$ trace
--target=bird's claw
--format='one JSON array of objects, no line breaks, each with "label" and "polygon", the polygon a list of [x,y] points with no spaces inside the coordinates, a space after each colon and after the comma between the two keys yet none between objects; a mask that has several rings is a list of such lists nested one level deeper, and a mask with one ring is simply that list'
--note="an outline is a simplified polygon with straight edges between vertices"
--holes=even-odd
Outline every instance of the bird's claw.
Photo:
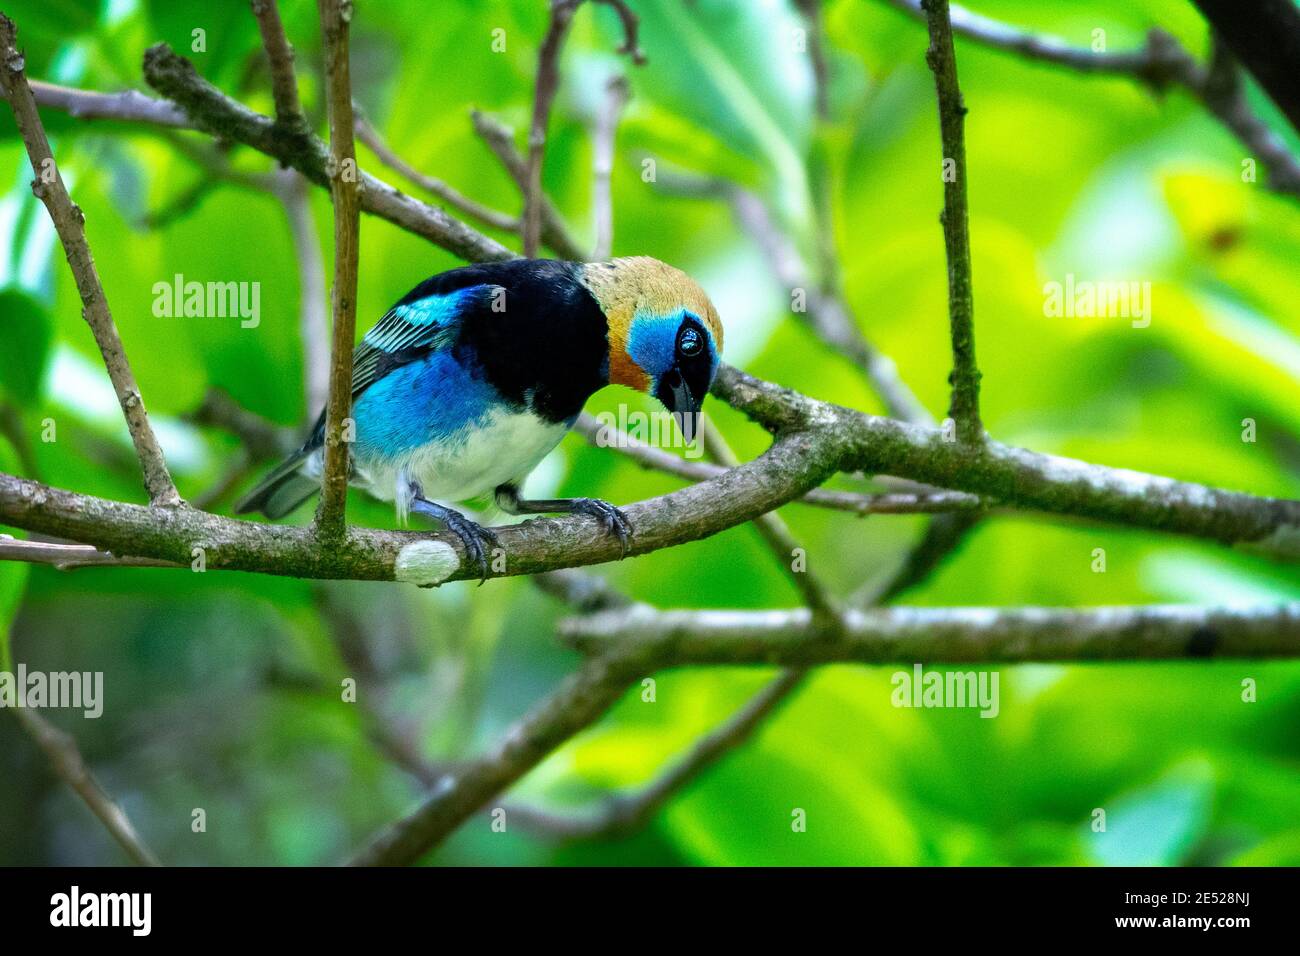
[{"label": "bird's claw", "polygon": [[600,523],[604,533],[616,535],[620,543],[621,551],[620,560],[627,555],[629,538],[632,532],[632,525],[620,509],[601,499],[589,498],[573,499],[572,513],[587,515],[596,518]]},{"label": "bird's claw", "polygon": [[471,520],[453,512],[450,516],[443,519],[447,529],[459,537],[465,549],[467,561],[476,564],[480,571],[480,587],[486,581],[488,574],[487,554],[492,548],[499,547],[499,539],[493,531]]},{"label": "bird's claw", "polygon": [[420,484],[413,481],[410,486],[411,494],[410,510],[442,522],[445,527],[460,538],[466,552],[466,559],[478,565],[480,572],[480,586],[487,580],[488,572],[487,551],[500,546],[499,540],[494,532],[465,517],[455,510],[425,499]]}]

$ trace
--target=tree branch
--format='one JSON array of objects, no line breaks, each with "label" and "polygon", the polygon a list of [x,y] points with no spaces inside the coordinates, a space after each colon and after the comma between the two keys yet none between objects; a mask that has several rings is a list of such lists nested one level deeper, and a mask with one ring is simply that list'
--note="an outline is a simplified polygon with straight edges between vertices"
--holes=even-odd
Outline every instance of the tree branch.
[{"label": "tree branch", "polygon": [[1300,13],[1293,0],[1193,0],[1215,31],[1255,78],[1296,130],[1300,132],[1300,49]]},{"label": "tree branch", "polygon": [[[0,521],[97,546],[116,554],[156,558],[190,565],[201,548],[206,570],[233,569],[309,578],[351,578],[363,580],[397,580],[429,586],[478,574],[473,563],[466,567],[459,537],[446,533],[379,531],[348,527],[344,539],[325,549],[309,528],[240,521],[187,509],[162,516],[150,509],[51,488],[0,473]],[[636,532],[628,547],[631,554],[645,553],[707,536],[765,513],[823,481],[835,468],[835,443],[814,439],[809,433],[792,431],[779,437],[763,456],[708,481],[624,509]],[[596,518],[576,517],[531,520],[496,531],[507,557],[505,568],[489,574],[518,575],[616,560],[622,554],[620,544],[605,533]]]},{"label": "tree branch", "polygon": [[955,421],[957,438],[971,445],[982,440],[984,433],[979,410],[980,373],[976,366],[967,201],[967,177],[963,128],[966,111],[959,88],[947,0],[922,0],[930,37],[926,60],[935,77],[942,142],[942,179],[944,187],[944,209],[941,217],[948,267],[949,311],[953,358],[949,415]]},{"label": "tree branch", "polygon": [[[871,514],[930,514],[957,511],[982,511],[990,507],[977,496],[959,492],[937,490],[876,493],[858,493],[816,487],[795,501],[800,504],[847,512],[862,517]],[[707,461],[684,458],[643,441],[586,413],[581,413],[573,429],[597,447],[611,449],[629,458],[641,466],[695,482],[715,477],[727,470],[721,466]]]},{"label": "tree branch", "polygon": [[324,537],[334,538],[343,534],[350,467],[349,439],[344,431],[351,412],[353,360],[359,251],[359,187],[353,135],[354,126],[349,56],[349,26],[352,15],[352,0],[318,0],[326,58],[326,86],[330,133],[330,189],[333,202],[335,255],[332,294],[333,331],[329,388],[325,427],[322,489],[313,527]]},{"label": "tree branch", "polygon": [[[190,119],[193,127],[220,138],[243,143],[297,170],[317,185],[329,187],[328,148],[318,137],[308,134],[297,136],[277,125],[273,120],[239,104],[198,75],[192,64],[163,43],[146,50],[144,61],[145,76],[150,85],[176,103]],[[410,197],[369,174],[358,170],[361,210],[377,215],[469,261],[500,261],[516,257],[512,251],[448,215],[445,211]]]},{"label": "tree branch", "polygon": [[83,303],[83,315],[95,338],[125,418],[143,474],[144,484],[152,505],[173,506],[182,503],[167,468],[161,448],[149,422],[147,412],[110,311],[86,237],[83,212],[72,202],[57,166],[24,73],[24,59],[16,44],[16,31],[12,21],[0,14],[0,84],[4,89],[36,178],[32,182],[33,193],[43,202],[59,236]]},{"label": "tree branch", "polygon": [[445,776],[415,810],[385,829],[348,862],[358,866],[391,866],[412,864],[461,824],[471,814],[523,776],[559,745],[600,718],[646,670],[638,656],[617,651],[591,658],[562,682],[560,687],[508,730],[494,749],[459,772]]},{"label": "tree branch", "polygon": [[506,818],[554,839],[602,839],[627,835],[640,829],[682,788],[743,744],[766,719],[803,684],[808,672],[806,668],[791,668],[777,676],[718,727],[701,737],[680,757],[650,783],[635,791],[611,796],[596,813],[568,815],[523,805],[509,805]]},{"label": "tree branch", "polygon": [[849,467],[872,474],[887,473],[931,485],[978,494],[1003,505],[1101,520],[1120,521],[1126,525],[1191,535],[1244,546],[1287,560],[1300,560],[1300,502],[1254,496],[1127,470],[1110,468],[1021,449],[991,441],[976,447],[945,441],[942,432],[827,405],[758,380],[730,367],[721,369],[713,393],[759,421],[775,428],[799,415],[835,417],[834,431],[849,444]]},{"label": "tree branch", "polygon": [[1076,609],[1044,608],[899,608],[846,612],[841,633],[819,636],[806,609],[763,611],[652,611],[643,606],[568,619],[560,625],[560,635],[583,651],[603,655],[615,643],[623,654],[637,648],[649,657],[679,665],[781,664],[789,667],[837,663],[984,663],[1201,658],[1277,658],[1300,656],[1300,602],[1269,607],[1213,608],[1180,605]]},{"label": "tree branch", "polygon": [[[946,441],[941,431],[872,416],[802,396],[723,365],[713,386],[716,395],[778,433],[776,441],[761,457],[705,481],[624,509],[635,529],[629,553],[641,554],[709,536],[801,497],[837,470],[890,474],[978,495],[1001,505],[1198,537],[1239,546],[1281,560],[1300,561],[1300,502],[1263,497],[1037,453],[991,441],[977,447]],[[478,575],[464,564],[463,547],[456,535],[351,529],[337,547],[321,548],[309,529],[244,522],[189,510],[161,511],[64,491],[0,474],[0,521],[95,546],[119,554],[191,563],[193,547],[205,548],[206,567],[308,577],[395,580],[428,585]],[[517,575],[615,560],[621,553],[619,543],[603,533],[596,519],[574,517],[532,520],[497,530],[507,557],[506,569],[489,575]]]},{"label": "tree branch", "polygon": [[[1201,66],[1172,36],[1156,28],[1149,32],[1146,46],[1139,51],[1097,52],[1087,48],[1073,46],[1058,38],[1031,33],[952,5],[951,12],[952,30],[977,42],[1035,60],[1060,65],[1083,73],[1129,76],[1159,92],[1171,84],[1181,85],[1261,161],[1268,171],[1268,186],[1278,192],[1300,198],[1300,166],[1284,142],[1255,115],[1244,96],[1215,84],[1208,69]],[[888,0],[893,6],[923,17],[920,0]]]}]

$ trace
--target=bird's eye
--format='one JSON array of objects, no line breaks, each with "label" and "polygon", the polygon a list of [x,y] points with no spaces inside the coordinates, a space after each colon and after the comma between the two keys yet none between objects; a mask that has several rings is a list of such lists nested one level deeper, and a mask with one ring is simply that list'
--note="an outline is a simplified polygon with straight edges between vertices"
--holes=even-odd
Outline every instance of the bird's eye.
[{"label": "bird's eye", "polygon": [[703,338],[697,329],[689,327],[682,330],[679,335],[677,347],[680,354],[687,357],[692,357],[699,354],[703,348]]}]

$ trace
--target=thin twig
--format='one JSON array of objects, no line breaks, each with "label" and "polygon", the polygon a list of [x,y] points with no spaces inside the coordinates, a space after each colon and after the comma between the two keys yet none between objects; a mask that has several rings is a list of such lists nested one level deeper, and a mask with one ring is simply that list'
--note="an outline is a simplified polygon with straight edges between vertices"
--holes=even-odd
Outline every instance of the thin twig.
[{"label": "thin twig", "polygon": [[[541,171],[551,108],[559,85],[559,58],[561,49],[572,24],[573,15],[584,0],[551,0],[549,26],[540,48],[529,134],[524,189],[524,212],[522,218],[523,255],[527,258],[535,257],[541,240],[542,224],[542,194]],[[622,0],[598,0],[617,11],[623,24],[625,40],[618,52],[629,54],[639,65],[645,59],[637,43],[637,18]]]},{"label": "thin twig", "polygon": [[815,106],[817,115],[822,121],[830,117],[829,96],[829,70],[823,42],[823,31],[821,19],[821,0],[796,0],[795,4],[802,14],[806,25],[806,34],[807,51],[810,57],[814,82]]},{"label": "thin twig", "polygon": [[326,273],[321,248],[305,179],[295,170],[281,170],[276,173],[274,190],[284,208],[298,265],[300,306],[299,315],[300,334],[303,348],[305,400],[309,415],[324,405],[328,397],[331,366],[327,344],[330,340]]},{"label": "thin twig", "polygon": [[184,420],[196,425],[218,428],[230,433],[239,439],[253,458],[260,461],[284,455],[293,448],[295,441],[290,430],[277,427],[261,416],[247,410],[222,389],[210,387],[199,406],[193,411],[184,416]]},{"label": "thin twig", "polygon": [[31,189],[45,206],[59,236],[83,304],[83,315],[94,334],[127,424],[141,466],[145,487],[154,506],[175,506],[182,503],[166,465],[163,452],[154,433],[101,284],[85,233],[84,214],[71,200],[53,155],[24,71],[24,59],[17,46],[15,25],[0,13],[0,87],[4,88],[35,175]]},{"label": "thin twig", "polygon": [[294,52],[286,36],[276,0],[251,0],[251,9],[257,20],[269,66],[277,123],[295,133],[304,133],[308,128],[300,103],[294,66]]},{"label": "thin twig", "polygon": [[561,569],[534,575],[531,580],[539,590],[567,603],[579,613],[593,613],[597,611],[629,606],[632,601],[602,577],[573,569]]},{"label": "thin twig", "polygon": [[421,172],[402,159],[383,139],[370,123],[359,113],[356,117],[356,137],[372,151],[382,164],[466,215],[492,227],[518,233],[521,221],[516,217],[485,205],[464,195],[443,181]]},{"label": "thin twig", "polygon": [[163,229],[181,220],[197,209],[201,202],[219,186],[218,180],[206,178],[200,178],[157,208],[147,212],[140,218],[140,228],[151,230]]},{"label": "thin twig", "polygon": [[155,99],[135,90],[127,90],[116,93],[106,93],[79,89],[36,80],[29,80],[29,84],[38,106],[58,109],[77,119],[88,120],[104,119],[129,122],[143,122],[158,126],[185,129],[192,128],[192,122],[180,108],[168,101]]},{"label": "thin twig", "polygon": [[926,59],[934,75],[939,106],[943,161],[941,166],[944,195],[942,222],[948,268],[949,312],[953,357],[949,414],[955,423],[957,439],[972,445],[980,441],[984,434],[979,411],[980,372],[976,366],[967,199],[967,178],[963,126],[966,111],[959,88],[947,0],[922,0],[930,36]]},{"label": "thin twig", "polygon": [[795,244],[774,220],[765,203],[755,194],[728,180],[665,169],[661,163],[657,176],[657,186],[667,193],[695,198],[716,198],[727,202],[739,227],[758,245],[778,282],[785,286],[792,299],[801,292],[802,307],[793,313],[805,322],[818,338],[862,370],[891,416],[914,423],[927,424],[934,420],[899,375],[895,362],[869,344],[841,297],[824,293],[811,276]]},{"label": "thin twig", "polygon": [[321,496],[315,519],[315,529],[324,537],[337,537],[343,533],[350,464],[349,438],[344,432],[350,416],[359,250],[359,186],[353,135],[354,126],[349,57],[349,26],[352,14],[352,0],[318,0],[326,58],[326,85],[330,133],[330,186],[334,210],[334,275],[332,291],[333,336],[324,442],[324,460]]},{"label": "thin twig", "polygon": [[74,738],[53,725],[38,713],[28,708],[17,708],[15,712],[17,719],[27,733],[46,755],[54,772],[77,794],[134,863],[143,866],[161,866],[160,862],[141,838],[123,809],[112,799],[86,765]]},{"label": "thin twig", "polygon": [[[325,630],[349,674],[357,681],[356,703],[361,715],[366,735],[379,752],[426,787],[433,785],[448,768],[427,758],[411,728],[403,727],[388,715],[388,702],[384,687],[384,680],[370,647],[370,628],[351,606],[325,582],[317,582],[312,589],[313,602],[325,625]],[[336,683],[329,689],[337,693]]]},{"label": "thin twig", "polygon": [[613,795],[594,814],[572,815],[544,810],[527,805],[507,804],[507,819],[554,839],[604,839],[632,834],[644,826],[675,794],[749,739],[756,729],[801,687],[808,672],[807,668],[792,668],[782,672],[753,696],[723,723],[697,740],[686,752],[645,786],[633,792]]},{"label": "thin twig", "polygon": [[976,512],[940,514],[931,519],[915,544],[909,549],[896,569],[878,578],[868,581],[849,598],[848,605],[860,608],[887,604],[928,577],[933,570],[956,549],[978,523],[982,515]]},{"label": "thin twig", "polygon": [[[1152,81],[1159,74],[1159,62],[1146,50],[1109,52],[1074,46],[1061,39],[1020,29],[968,10],[953,4],[950,8],[950,19],[953,31],[989,46],[1017,53],[1030,59],[1053,63],[1086,73],[1133,75]],[[886,0],[893,5],[924,20],[925,14],[920,0]]]},{"label": "thin twig", "polygon": [[242,449],[228,461],[215,482],[193,497],[192,503],[195,508],[205,511],[214,511],[226,503],[244,483],[256,466],[251,456],[246,449]]},{"label": "thin twig", "polygon": [[[191,127],[221,139],[243,143],[297,170],[315,184],[332,188],[328,146],[314,135],[289,135],[276,121],[251,110],[222,92],[198,74],[193,64],[163,43],[147,49],[143,63],[147,82],[186,111]],[[358,170],[361,208],[472,262],[501,261],[517,257],[513,251],[448,215],[444,210],[413,198],[368,173]]]},{"label": "thin twig", "polygon": [[540,48],[533,106],[529,131],[521,236],[524,258],[535,258],[540,241],[542,188],[541,183],[541,169],[550,111],[559,83],[558,61],[560,50],[571,26],[573,17],[582,0],[551,0],[549,26]]},{"label": "thin twig", "polygon": [[[818,575],[806,566],[807,556],[805,552],[803,567],[797,567],[798,552],[802,551],[783,519],[773,510],[757,517],[752,522],[784,573],[799,592],[805,604],[818,616],[833,621],[839,613],[835,599]],[[702,418],[700,424],[705,449],[715,461],[728,470],[738,467],[740,462],[720,432],[710,420]]]},{"label": "thin twig", "polygon": [[[522,192],[527,189],[528,177],[527,163],[516,147],[514,131],[497,119],[474,109],[471,116],[473,127],[478,136],[483,140]],[[583,261],[588,255],[572,235],[553,203],[543,191],[540,197],[541,239],[544,244],[562,258],[573,261]],[[522,217],[518,222],[522,227]]]},{"label": "thin twig", "polygon": [[17,539],[7,534],[0,534],[0,559],[48,565],[60,570],[70,570],[83,567],[178,567],[177,563],[157,559],[115,555],[89,545]]},{"label": "thin twig", "polygon": [[1296,67],[1300,60],[1300,12],[1295,3],[1282,0],[1193,0],[1211,26],[1217,42],[1221,41],[1246,68],[1290,122],[1294,130],[1300,134],[1300,72]]},{"label": "thin twig", "polygon": [[393,866],[413,863],[435,846],[492,797],[509,787],[563,742],[599,719],[644,671],[641,658],[616,651],[591,658],[562,682],[559,688],[510,728],[491,751],[458,773],[445,775],[417,808],[376,835],[349,863],[361,866]]},{"label": "thin twig", "polygon": [[629,98],[629,85],[624,77],[616,75],[606,83],[605,98],[597,115],[593,137],[593,204],[595,227],[595,241],[591,258],[595,261],[602,261],[609,258],[612,252],[614,225],[612,194],[612,178],[615,150],[615,141],[619,118]]}]

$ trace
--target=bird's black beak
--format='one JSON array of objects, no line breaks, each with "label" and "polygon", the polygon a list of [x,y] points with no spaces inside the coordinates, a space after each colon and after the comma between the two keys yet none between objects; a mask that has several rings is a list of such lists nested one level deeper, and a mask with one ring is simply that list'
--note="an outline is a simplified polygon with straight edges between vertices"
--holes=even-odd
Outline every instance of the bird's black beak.
[{"label": "bird's black beak", "polygon": [[699,428],[700,417],[703,400],[703,395],[696,398],[687,382],[678,369],[674,368],[664,378],[660,385],[657,396],[674,418],[685,440],[688,444],[694,441]]}]

